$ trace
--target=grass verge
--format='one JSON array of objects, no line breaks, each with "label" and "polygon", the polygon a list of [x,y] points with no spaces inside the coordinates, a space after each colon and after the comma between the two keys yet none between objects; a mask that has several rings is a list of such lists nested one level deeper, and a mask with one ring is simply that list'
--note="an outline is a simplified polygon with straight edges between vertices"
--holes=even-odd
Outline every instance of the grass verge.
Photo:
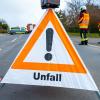
[{"label": "grass verge", "polygon": [[[88,33],[88,37],[95,38],[100,38],[100,33]],[[74,36],[80,36],[80,33],[66,32],[69,34],[67,35]]]}]

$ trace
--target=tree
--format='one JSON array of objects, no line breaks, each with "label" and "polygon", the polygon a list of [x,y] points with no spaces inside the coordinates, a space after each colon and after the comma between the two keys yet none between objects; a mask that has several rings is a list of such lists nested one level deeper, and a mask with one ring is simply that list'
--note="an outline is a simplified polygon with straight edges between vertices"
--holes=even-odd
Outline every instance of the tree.
[{"label": "tree", "polygon": [[2,28],[5,30],[9,30],[8,29],[9,26],[6,24],[2,24]]},{"label": "tree", "polygon": [[67,24],[70,22],[66,19],[68,19],[66,16],[66,15],[65,11],[59,10],[60,11],[56,11],[56,13],[62,23],[66,30],[68,29],[67,25],[68,26]]},{"label": "tree", "polygon": [[80,0],[72,0],[72,2],[66,2],[66,4],[68,8],[67,9],[67,13],[68,13],[66,17],[67,17],[67,22],[68,22],[67,26],[69,31],[77,31],[78,29],[77,18],[79,14],[79,9],[81,5],[81,4]]},{"label": "tree", "polygon": [[9,27],[7,23],[4,19],[0,19],[0,32],[3,33],[4,33],[8,31]]},{"label": "tree", "polygon": [[92,5],[87,5],[88,10],[90,14],[90,28],[89,26],[90,32],[98,32],[98,22],[100,22],[100,10],[99,6],[98,6],[91,4]]},{"label": "tree", "polygon": [[65,25],[68,25],[66,26],[68,29],[68,31],[78,31],[79,27],[78,29],[78,23],[77,22],[80,11],[80,9],[78,9],[82,6],[80,5],[86,5],[88,10],[90,14],[90,20],[91,18],[90,23],[90,32],[95,32],[93,31],[97,32],[98,28],[97,30],[97,22],[99,21],[100,23],[100,6],[98,6],[95,4],[96,3],[92,1],[94,0],[87,0],[87,2],[82,2],[82,0],[73,0],[70,2],[66,2],[67,14],[66,19],[67,17],[66,22],[69,22]]}]

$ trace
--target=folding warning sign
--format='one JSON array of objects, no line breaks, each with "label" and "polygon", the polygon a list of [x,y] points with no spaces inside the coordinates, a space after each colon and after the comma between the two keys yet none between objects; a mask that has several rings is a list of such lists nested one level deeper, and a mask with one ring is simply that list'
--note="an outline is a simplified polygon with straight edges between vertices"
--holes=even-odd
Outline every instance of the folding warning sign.
[{"label": "folding warning sign", "polygon": [[42,20],[39,24],[34,30],[31,34],[24,46],[18,55],[13,63],[1,83],[25,84],[30,85],[52,86],[59,87],[73,88],[80,89],[84,89],[89,90],[98,91],[98,90],[91,76],[83,63],[76,50],[68,36],[60,22],[55,13],[52,9],[48,9]]}]

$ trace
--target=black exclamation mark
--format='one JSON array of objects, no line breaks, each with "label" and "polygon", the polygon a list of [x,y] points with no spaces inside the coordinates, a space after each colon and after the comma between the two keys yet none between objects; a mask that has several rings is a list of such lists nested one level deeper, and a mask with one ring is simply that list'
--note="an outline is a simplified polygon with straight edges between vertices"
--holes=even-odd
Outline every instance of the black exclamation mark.
[{"label": "black exclamation mark", "polygon": [[50,53],[48,53],[52,50],[52,46],[53,38],[53,33],[54,33],[52,28],[48,28],[46,31],[46,49],[48,52],[46,55],[45,53],[45,60],[49,61],[52,60],[52,54]]}]

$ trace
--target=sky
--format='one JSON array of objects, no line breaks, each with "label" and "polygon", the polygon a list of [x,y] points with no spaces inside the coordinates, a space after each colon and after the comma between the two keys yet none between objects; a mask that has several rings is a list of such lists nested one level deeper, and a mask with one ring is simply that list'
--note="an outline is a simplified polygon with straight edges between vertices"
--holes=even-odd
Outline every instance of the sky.
[{"label": "sky", "polygon": [[[10,27],[21,26],[25,26],[29,23],[32,23],[37,24],[43,15],[45,11],[46,10],[43,10],[41,9],[40,0],[0,0],[0,18],[3,18],[8,23]],[[60,8],[63,9],[65,8],[65,1],[68,1],[66,0],[61,0],[61,4]]]},{"label": "sky", "polygon": [[[0,18],[5,19],[3,20],[7,20],[6,21],[10,27],[21,26],[25,26],[29,23],[37,24],[43,15],[45,11],[46,10],[42,10],[41,8],[40,1],[42,0],[0,0]],[[59,0],[61,1],[60,6],[59,10],[60,9],[64,9],[66,4],[65,1],[69,2],[70,1],[72,0]],[[86,0],[81,1],[84,2],[82,1],[86,2]],[[100,2],[99,0],[95,0],[98,1]]]}]

